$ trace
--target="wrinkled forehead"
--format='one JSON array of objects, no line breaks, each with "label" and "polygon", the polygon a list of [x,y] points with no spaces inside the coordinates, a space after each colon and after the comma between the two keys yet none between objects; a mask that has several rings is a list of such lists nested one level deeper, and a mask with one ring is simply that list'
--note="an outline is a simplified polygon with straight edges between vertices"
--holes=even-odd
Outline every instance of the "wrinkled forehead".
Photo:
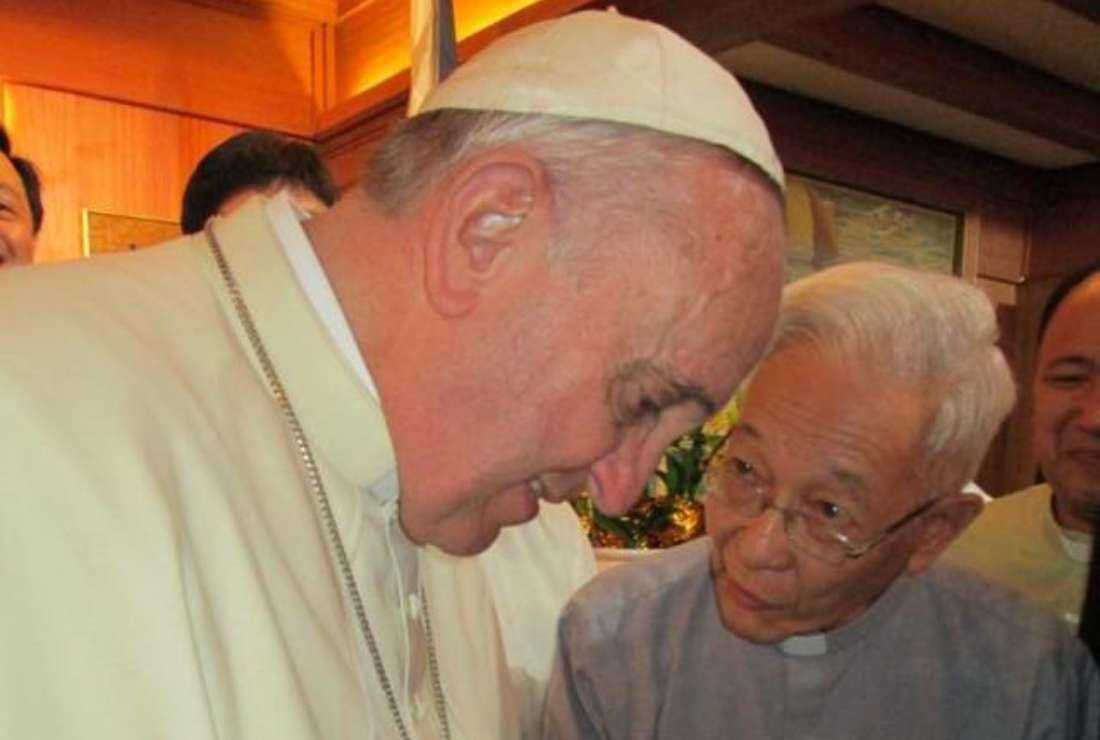
[{"label": "wrinkled forehead", "polygon": [[928,404],[920,395],[902,383],[884,376],[873,366],[803,342],[773,353],[756,369],[746,386],[741,409],[743,421],[753,429],[756,439],[769,448],[800,455],[797,466],[831,471],[834,477],[875,475],[882,478],[912,467],[928,417]]},{"label": "wrinkled forehead", "polygon": [[714,392],[720,406],[729,399],[761,360],[772,336],[778,312],[779,294],[769,275],[771,267],[766,260],[758,260],[754,266],[743,265],[738,271],[722,276],[716,271],[705,274],[705,278],[712,283],[709,291],[701,290],[694,295],[694,303],[684,315],[697,317],[681,328],[683,345],[680,349],[681,357],[705,358],[701,371],[709,385],[715,388]]},{"label": "wrinkled forehead", "polygon": [[768,335],[778,307],[783,284],[786,235],[783,208],[775,189],[761,177],[743,172],[730,173],[725,167],[719,167],[717,176],[711,176],[700,186],[689,207],[686,229],[690,233],[698,279],[721,299],[734,303],[747,301],[755,305],[757,322],[765,321]]}]

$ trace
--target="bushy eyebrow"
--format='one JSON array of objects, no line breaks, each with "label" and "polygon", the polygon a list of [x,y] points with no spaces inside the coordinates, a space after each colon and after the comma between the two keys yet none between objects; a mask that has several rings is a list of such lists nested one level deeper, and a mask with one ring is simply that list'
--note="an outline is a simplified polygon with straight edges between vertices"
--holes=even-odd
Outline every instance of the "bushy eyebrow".
[{"label": "bushy eyebrow", "polygon": [[868,489],[868,485],[865,477],[851,470],[833,464],[829,464],[829,476],[847,491],[853,494],[858,498],[863,499]]},{"label": "bushy eyebrow", "polygon": [[709,416],[718,412],[719,406],[700,386],[671,376],[668,381],[674,393],[670,398],[675,399],[669,405],[687,402],[696,403]]},{"label": "bushy eyebrow", "polygon": [[611,380],[608,390],[608,399],[614,411],[620,411],[619,395],[623,390],[637,384],[650,394],[660,410],[684,403],[695,403],[709,416],[717,412],[719,406],[701,387],[682,378],[672,371],[657,365],[649,360],[637,360],[620,367]]}]

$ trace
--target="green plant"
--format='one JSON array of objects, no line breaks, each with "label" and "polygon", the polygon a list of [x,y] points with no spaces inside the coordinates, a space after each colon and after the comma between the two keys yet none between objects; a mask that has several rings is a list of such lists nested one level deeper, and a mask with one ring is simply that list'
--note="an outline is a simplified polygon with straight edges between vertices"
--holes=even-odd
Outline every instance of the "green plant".
[{"label": "green plant", "polygon": [[636,549],[653,549],[673,546],[704,534],[705,524],[703,514],[703,476],[706,464],[737,419],[736,403],[732,402],[700,427],[682,436],[666,450],[654,475],[646,484],[643,494],[635,506],[622,517],[609,517],[599,512],[587,495],[573,503],[594,546]]}]

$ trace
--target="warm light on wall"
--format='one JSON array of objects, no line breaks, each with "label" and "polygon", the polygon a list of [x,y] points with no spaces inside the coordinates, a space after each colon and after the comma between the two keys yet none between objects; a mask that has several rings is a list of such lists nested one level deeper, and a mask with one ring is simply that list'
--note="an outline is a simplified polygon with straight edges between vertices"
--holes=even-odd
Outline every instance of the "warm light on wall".
[{"label": "warm light on wall", "polygon": [[458,38],[462,40],[531,5],[535,4],[540,0],[470,0],[456,4],[456,29]]},{"label": "warm light on wall", "polygon": [[[410,64],[408,17],[408,0],[398,0],[402,3],[403,23],[370,24],[370,30],[364,25],[362,33],[373,33],[372,38],[359,41],[348,39],[351,44],[370,47],[372,52],[357,60],[348,57],[360,54],[346,55],[337,47],[337,65],[348,64],[361,67],[356,70],[347,70],[352,81],[348,89],[344,91],[347,97],[366,91],[407,70]],[[460,42],[530,6],[537,4],[543,0],[455,0],[456,34]],[[374,14],[390,3],[374,3],[362,10],[362,14]],[[380,26],[386,29],[381,32],[377,31]]]}]

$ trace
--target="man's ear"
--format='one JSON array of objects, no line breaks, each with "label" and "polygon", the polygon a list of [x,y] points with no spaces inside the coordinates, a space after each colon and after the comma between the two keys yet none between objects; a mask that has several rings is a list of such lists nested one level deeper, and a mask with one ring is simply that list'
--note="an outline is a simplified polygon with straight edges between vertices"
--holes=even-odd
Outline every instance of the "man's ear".
[{"label": "man's ear", "polygon": [[493,151],[474,158],[450,178],[442,188],[424,249],[426,293],[436,312],[447,317],[463,316],[473,310],[485,285],[504,270],[521,252],[519,248],[537,230],[532,223],[536,211],[545,207],[549,197],[544,169],[538,161],[523,152]]},{"label": "man's ear", "polygon": [[907,566],[907,572],[913,575],[923,572],[934,563],[939,556],[970,524],[982,511],[985,503],[976,494],[958,492],[946,496],[931,509],[927,514],[919,535],[918,545],[910,557]]}]

